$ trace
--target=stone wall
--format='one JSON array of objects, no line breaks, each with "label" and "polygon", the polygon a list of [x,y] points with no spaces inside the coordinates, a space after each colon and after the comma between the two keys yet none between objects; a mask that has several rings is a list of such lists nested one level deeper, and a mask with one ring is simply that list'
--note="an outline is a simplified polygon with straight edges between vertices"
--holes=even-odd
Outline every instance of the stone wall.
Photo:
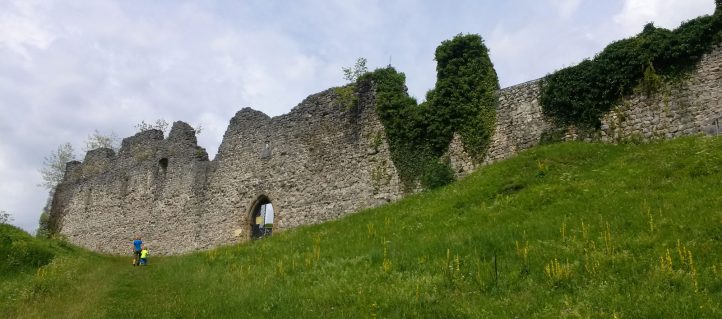
[{"label": "stone wall", "polygon": [[[159,131],[146,131],[124,140],[118,154],[106,148],[88,152],[83,162],[68,162],[65,179],[56,189],[51,212],[51,227],[68,237],[71,242],[101,252],[125,254],[130,250],[130,239],[137,234],[142,236],[155,254],[176,254],[249,240],[252,209],[260,198],[269,199],[275,209],[274,231],[331,220],[359,210],[399,199],[404,195],[385,140],[383,127],[375,113],[374,91],[370,83],[360,85],[357,106],[344,105],[332,89],[310,96],[287,114],[273,118],[248,108],[240,110],[231,120],[215,159],[209,161],[207,153],[197,145],[194,129],[182,122],[175,122],[167,138]],[[695,71],[682,81],[666,84],[653,95],[638,94],[626,97],[602,119],[602,129],[591,132],[578,132],[572,128],[565,131],[565,139],[593,140],[613,143],[628,140],[649,140],[701,133],[719,134],[722,109],[722,49],[718,48],[703,58]],[[533,81],[500,90],[496,118],[497,124],[483,164],[507,158],[518,152],[538,145],[545,133],[559,131],[542,114],[539,102],[540,81]],[[447,153],[457,176],[463,176],[477,168],[464,151],[459,137],[455,136]]]},{"label": "stone wall", "polygon": [[[562,130],[561,139],[569,140],[599,141],[609,143],[615,143],[627,141],[645,141],[697,134],[720,134],[722,127],[722,47],[718,47],[702,58],[696,69],[682,80],[664,84],[654,94],[639,93],[624,97],[620,103],[603,116],[601,129],[590,132],[580,132],[573,128],[558,128],[543,116],[539,100],[541,81],[537,80],[510,87],[500,90],[495,132],[482,165],[510,157],[518,152],[538,145],[545,133]],[[450,154],[452,165],[458,176],[463,176],[477,167],[464,152],[459,139],[453,139]]]},{"label": "stone wall", "polygon": [[174,254],[239,242],[250,238],[251,210],[260,196],[270,199],[275,211],[274,232],[301,225],[317,223],[398,199],[402,194],[383,134],[383,127],[375,115],[373,89],[367,84],[360,87],[359,103],[354,106],[339,103],[333,89],[310,96],[286,115],[271,118],[260,112],[246,108],[238,112],[231,120],[215,159],[210,162],[205,150],[197,146],[194,129],[182,122],[176,122],[165,140],[161,131],[150,130],[125,139],[117,155],[107,148],[88,152],[83,162],[72,162],[68,164],[64,181],[58,186],[53,201],[50,223],[72,243],[105,253],[124,254],[130,250],[130,239],[136,234],[142,236],[154,254]]},{"label": "stone wall", "polygon": [[593,138],[612,143],[628,140],[636,140],[645,141],[683,136],[701,133],[708,134],[719,134],[719,123],[722,116],[722,48],[717,48],[703,58],[694,72],[681,81],[663,84],[657,91],[648,95],[642,93],[631,96],[625,97],[622,102],[602,118],[602,129],[586,139]]}]

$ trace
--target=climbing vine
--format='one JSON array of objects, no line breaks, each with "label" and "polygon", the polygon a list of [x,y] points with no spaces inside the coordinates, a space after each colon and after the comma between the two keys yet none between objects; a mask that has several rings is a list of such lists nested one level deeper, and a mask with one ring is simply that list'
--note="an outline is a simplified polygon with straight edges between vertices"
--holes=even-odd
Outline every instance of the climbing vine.
[{"label": "climbing vine", "polygon": [[431,116],[429,129],[436,150],[446,150],[454,132],[458,132],[461,136],[464,147],[474,160],[480,161],[485,153],[493,132],[497,102],[496,93],[499,89],[498,78],[488,54],[488,50],[480,36],[474,34],[464,35],[460,34],[450,40],[443,41],[441,45],[436,49],[435,56],[437,63],[437,81],[434,89],[427,94],[427,101],[429,108],[427,114]]},{"label": "climbing vine", "polygon": [[384,127],[392,158],[402,181],[408,190],[413,188],[419,180],[424,188],[431,188],[442,186],[454,180],[448,161],[439,160],[447,150],[455,132],[459,134],[466,150],[475,160],[481,161],[493,132],[497,99],[495,94],[499,87],[497,77],[483,41],[479,35],[460,35],[443,42],[436,50],[435,57],[437,63],[437,81],[434,89],[427,94],[427,101],[420,104],[407,93],[404,74],[396,71],[393,67],[378,69],[359,78],[359,81],[373,81],[376,89],[376,111]]},{"label": "climbing vine", "polygon": [[562,126],[573,125],[580,127],[599,128],[601,116],[612,108],[622,96],[632,93],[634,88],[640,84],[648,94],[658,83],[657,73],[663,78],[676,78],[693,69],[702,56],[722,41],[722,17],[719,0],[716,0],[717,10],[713,16],[703,16],[684,23],[678,28],[672,31],[647,24],[639,35],[612,43],[591,60],[586,60],[577,65],[560,70],[547,76],[542,82],[541,104],[544,113]]}]

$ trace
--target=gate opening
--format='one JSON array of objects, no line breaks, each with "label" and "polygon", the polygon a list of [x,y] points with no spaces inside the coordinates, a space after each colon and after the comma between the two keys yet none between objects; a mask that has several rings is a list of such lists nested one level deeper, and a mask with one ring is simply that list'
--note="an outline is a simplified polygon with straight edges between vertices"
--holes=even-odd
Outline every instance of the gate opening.
[{"label": "gate opening", "polygon": [[260,239],[272,234],[274,215],[274,209],[269,199],[265,196],[261,196],[256,203],[251,216],[251,235],[252,239]]}]

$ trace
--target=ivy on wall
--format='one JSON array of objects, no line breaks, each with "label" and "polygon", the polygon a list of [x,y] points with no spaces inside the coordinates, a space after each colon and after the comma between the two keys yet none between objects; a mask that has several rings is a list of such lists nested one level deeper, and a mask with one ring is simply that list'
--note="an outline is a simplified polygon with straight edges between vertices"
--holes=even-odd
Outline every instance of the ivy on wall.
[{"label": "ivy on wall", "polygon": [[446,152],[455,132],[461,135],[465,150],[477,161],[481,160],[486,150],[493,132],[497,101],[496,92],[499,87],[497,76],[489,57],[487,49],[479,35],[459,35],[444,42],[436,50],[435,57],[437,64],[437,81],[434,89],[427,93],[427,101],[420,104],[413,98],[408,95],[405,83],[405,75],[390,67],[378,69],[359,78],[359,81],[373,81],[376,88],[376,111],[385,128],[386,137],[390,147],[391,155],[400,177],[407,190],[413,189],[419,180],[424,188],[431,188],[442,186],[454,180],[448,161],[438,160]]},{"label": "ivy on wall", "polygon": [[460,134],[466,151],[478,162],[482,159],[490,140],[494,128],[497,99],[496,93],[499,89],[498,78],[488,54],[488,50],[479,35],[471,34],[469,35],[458,35],[451,40],[446,40],[436,49],[435,56],[437,63],[437,79],[435,88],[427,93],[427,102],[430,108],[427,114],[433,117],[429,122],[436,125],[430,126],[430,135],[436,139],[434,147],[445,151],[455,132]]},{"label": "ivy on wall", "polygon": [[561,126],[575,125],[579,127],[600,128],[600,118],[616,104],[622,96],[632,93],[634,88],[639,85],[645,86],[653,72],[664,78],[675,78],[694,68],[702,56],[722,40],[722,17],[719,0],[716,0],[717,10],[713,16],[704,16],[685,22],[678,28],[672,31],[648,24],[639,35],[612,43],[592,59],[584,61],[577,65],[560,70],[545,77],[542,83],[541,102],[543,113],[553,119]]}]

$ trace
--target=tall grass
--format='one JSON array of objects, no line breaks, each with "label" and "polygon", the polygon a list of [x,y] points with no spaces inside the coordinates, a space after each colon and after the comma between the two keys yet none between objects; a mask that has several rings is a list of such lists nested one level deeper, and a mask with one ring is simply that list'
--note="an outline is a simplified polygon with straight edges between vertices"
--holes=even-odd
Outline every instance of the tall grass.
[{"label": "tall grass", "polygon": [[49,282],[50,287],[64,283],[62,289],[41,290],[42,298],[22,295],[14,299],[2,295],[0,310],[17,317],[198,318],[385,318],[389,317],[502,318],[516,317],[615,318],[722,318],[722,163],[722,140],[717,138],[687,138],[646,145],[607,145],[572,143],[545,146],[525,152],[510,160],[484,168],[456,184],[324,224],[290,230],[259,241],[177,257],[153,258],[149,267],[130,267],[128,258],[104,257],[84,252],[59,254],[48,264],[33,271],[15,274],[1,286],[22,284],[22,291]]}]

